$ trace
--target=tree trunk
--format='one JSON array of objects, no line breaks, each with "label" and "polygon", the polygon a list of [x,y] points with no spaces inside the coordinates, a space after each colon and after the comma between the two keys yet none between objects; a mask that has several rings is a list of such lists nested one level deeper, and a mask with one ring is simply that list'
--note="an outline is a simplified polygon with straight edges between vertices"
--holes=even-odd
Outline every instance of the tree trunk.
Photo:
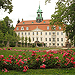
[{"label": "tree trunk", "polygon": [[25,44],[24,42],[24,46],[25,48]]},{"label": "tree trunk", "polygon": [[27,46],[28,48],[28,44],[27,42]]},{"label": "tree trunk", "polygon": [[7,41],[6,47],[9,47],[9,41]]},{"label": "tree trunk", "polygon": [[16,42],[16,46],[14,47],[18,47],[18,42]]},{"label": "tree trunk", "polygon": [[2,44],[4,44],[4,41],[2,41]]}]

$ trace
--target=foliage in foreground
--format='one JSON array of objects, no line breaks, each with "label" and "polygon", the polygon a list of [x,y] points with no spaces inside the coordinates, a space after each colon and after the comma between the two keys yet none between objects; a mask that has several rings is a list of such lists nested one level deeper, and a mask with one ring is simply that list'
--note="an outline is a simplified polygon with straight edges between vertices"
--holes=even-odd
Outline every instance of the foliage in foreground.
[{"label": "foliage in foreground", "polygon": [[[43,51],[40,50],[38,51],[29,50],[30,54],[32,51],[32,54],[30,55],[31,56],[26,58],[25,50],[23,54],[19,55],[18,54],[18,58],[16,55],[12,56],[14,55],[9,55],[9,57],[5,59],[4,56],[5,55],[0,55],[0,65],[1,63],[0,68],[3,72],[10,72],[7,70],[16,70],[25,72],[29,69],[27,68],[31,69],[35,69],[46,68],[68,68],[73,67],[71,68],[75,67],[75,57],[71,56],[74,55],[75,55],[75,52],[71,50],[66,50],[68,51],[63,50],[59,51],[51,51],[51,50],[47,52],[45,50]],[[63,54],[62,60],[61,58],[60,60],[58,56],[56,57],[54,57],[54,54]],[[42,52],[46,54],[42,55],[37,54],[39,53],[43,53]],[[3,49],[6,50],[8,49]],[[1,50],[3,50],[2,48]]]}]

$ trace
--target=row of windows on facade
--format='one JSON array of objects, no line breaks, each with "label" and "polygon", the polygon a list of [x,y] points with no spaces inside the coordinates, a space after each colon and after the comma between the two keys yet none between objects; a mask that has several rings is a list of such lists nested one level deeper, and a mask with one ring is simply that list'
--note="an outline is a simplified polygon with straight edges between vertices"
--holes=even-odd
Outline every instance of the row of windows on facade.
[{"label": "row of windows on facade", "polygon": [[[51,43],[53,44],[49,43],[49,46],[53,45],[54,47],[56,44],[55,43]],[[57,43],[57,46],[63,46],[63,43],[61,43],[61,45],[58,43]],[[46,42],[46,47],[48,45]]]},{"label": "row of windows on facade", "polygon": [[[45,32],[45,35],[49,35],[47,34],[51,35],[51,34],[51,32],[47,33],[49,32]],[[37,34],[38,36],[39,32],[36,32],[36,36]],[[40,34],[41,35],[44,33],[40,32]],[[54,36],[55,34],[55,32],[52,33]],[[30,32],[28,32],[28,35],[30,35]],[[57,35],[59,35],[59,32],[57,32]],[[63,32],[61,32],[61,35],[63,35]],[[34,35],[34,32],[31,34]],[[23,35],[23,31],[21,34]],[[26,35],[27,35],[26,31],[25,34]],[[20,33],[17,34],[20,35]]]},{"label": "row of windows on facade", "polygon": [[[24,30],[24,27],[22,25],[21,30]],[[49,28],[51,27],[47,26],[47,30],[51,29]],[[26,30],[29,30],[29,27],[26,27]],[[53,29],[56,29],[54,25]],[[17,27],[17,30],[19,30],[19,27]],[[61,29],[60,25],[59,28],[60,29]]]},{"label": "row of windows on facade", "polygon": [[[56,40],[55,38],[52,38],[52,41],[51,38],[45,38],[45,41],[50,41],[55,42]],[[57,38],[57,41],[59,41],[59,39],[61,39],[62,42],[63,40],[63,38],[59,38]],[[39,38],[37,36],[36,41],[39,41]],[[43,41],[43,38],[41,36],[40,40]],[[34,37],[33,36],[33,41],[35,41]]]}]

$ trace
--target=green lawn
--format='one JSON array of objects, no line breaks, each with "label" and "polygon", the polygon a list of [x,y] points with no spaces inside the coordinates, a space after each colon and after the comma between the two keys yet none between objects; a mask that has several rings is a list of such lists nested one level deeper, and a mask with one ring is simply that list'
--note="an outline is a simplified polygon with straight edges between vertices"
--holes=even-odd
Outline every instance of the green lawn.
[{"label": "green lawn", "polygon": [[[28,72],[25,73],[13,70],[9,70],[9,72],[7,73],[5,73],[0,70],[0,75],[75,75],[75,68],[65,68],[59,69],[56,68],[52,69],[30,69],[26,71]],[[10,55],[16,55],[18,58],[18,55],[22,55],[22,53],[23,53],[27,54],[23,56],[26,58],[29,57],[32,53],[27,50],[31,50],[36,50],[37,48],[26,48],[22,47],[24,48],[20,47],[15,48],[17,47],[13,47],[13,48],[12,52],[11,50],[0,50],[0,55],[4,55],[5,59],[6,58]],[[61,59],[63,54],[52,54],[56,57],[57,56]],[[44,52],[40,52],[38,53],[37,51],[37,54],[42,56],[43,55],[47,53]],[[23,50],[25,50],[27,51],[14,51],[14,49],[21,50],[19,49]],[[43,48],[39,48],[37,49],[45,50],[46,50],[46,48],[44,49]],[[75,51],[75,49],[72,50]],[[75,57],[75,55],[72,56]],[[48,47],[47,49],[49,49]],[[18,53],[18,54],[17,55],[17,53]]]},{"label": "green lawn", "polygon": [[0,75],[75,75],[75,68],[66,68],[62,69],[29,69],[27,72],[23,73],[25,72],[14,71],[16,70],[11,70],[7,73],[1,72],[0,70]]}]

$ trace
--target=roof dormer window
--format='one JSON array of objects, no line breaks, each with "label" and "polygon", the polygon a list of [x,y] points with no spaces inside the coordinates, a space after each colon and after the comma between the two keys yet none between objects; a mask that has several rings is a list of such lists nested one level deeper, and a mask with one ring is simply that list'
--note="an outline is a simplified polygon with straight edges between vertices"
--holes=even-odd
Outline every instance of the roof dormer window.
[{"label": "roof dormer window", "polygon": [[47,26],[47,30],[49,30],[49,26]]},{"label": "roof dormer window", "polygon": [[60,29],[61,29],[60,25],[59,28]]},{"label": "roof dormer window", "polygon": [[21,30],[24,30],[24,27],[22,25]]},{"label": "roof dormer window", "polygon": [[34,23],[33,21],[32,24]]},{"label": "roof dormer window", "polygon": [[45,21],[44,22],[45,24]]},{"label": "roof dormer window", "polygon": [[29,30],[29,27],[26,27],[26,30]]},{"label": "roof dormer window", "polygon": [[17,27],[17,30],[19,30],[19,27]]},{"label": "roof dormer window", "polygon": [[22,23],[25,24],[25,22]]}]

